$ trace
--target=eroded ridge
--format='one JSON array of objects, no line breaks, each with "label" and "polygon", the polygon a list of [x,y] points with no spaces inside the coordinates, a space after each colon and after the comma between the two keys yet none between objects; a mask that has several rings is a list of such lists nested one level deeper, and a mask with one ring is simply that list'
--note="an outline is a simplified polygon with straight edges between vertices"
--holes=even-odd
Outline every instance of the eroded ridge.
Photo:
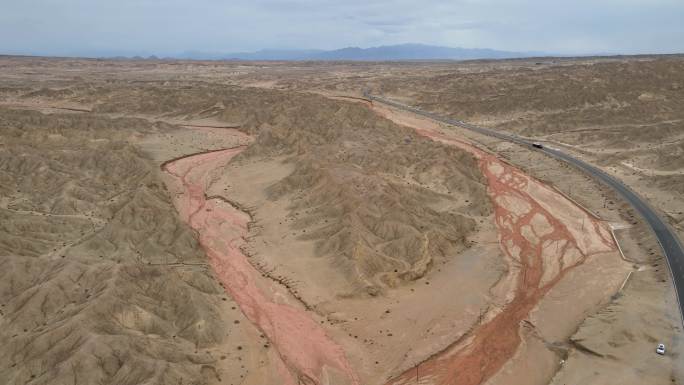
[{"label": "eroded ridge", "polygon": [[241,250],[248,232],[247,225],[251,219],[249,215],[223,199],[207,197],[206,193],[215,172],[224,168],[230,160],[246,148],[242,146],[234,148],[199,154],[178,159],[164,165],[164,169],[178,180],[181,193],[176,196],[175,204],[181,216],[198,234],[200,243],[208,256],[216,275],[229,295],[236,301],[247,318],[264,333],[278,353],[274,360],[283,384],[315,383],[320,384],[334,373],[335,378],[345,378],[348,384],[359,384],[357,377],[348,362],[341,347],[329,338],[323,329],[300,308],[276,301],[276,297],[282,298],[287,295],[276,290],[263,290],[262,286],[270,283],[260,281],[261,275],[249,262]]},{"label": "eroded ridge", "polygon": [[520,325],[551,288],[570,270],[582,264],[586,259],[595,254],[614,251],[616,246],[605,224],[598,220],[553,189],[494,156],[477,148],[465,141],[448,137],[438,129],[417,128],[417,132],[440,142],[460,147],[470,152],[478,159],[480,168],[488,183],[488,193],[493,203],[496,225],[498,229],[500,244],[509,265],[509,273],[514,279],[515,287],[503,308],[491,312],[485,317],[485,321],[466,336],[424,362],[391,380],[388,384],[445,384],[474,385],[483,383],[498,371],[515,353],[521,342]]}]

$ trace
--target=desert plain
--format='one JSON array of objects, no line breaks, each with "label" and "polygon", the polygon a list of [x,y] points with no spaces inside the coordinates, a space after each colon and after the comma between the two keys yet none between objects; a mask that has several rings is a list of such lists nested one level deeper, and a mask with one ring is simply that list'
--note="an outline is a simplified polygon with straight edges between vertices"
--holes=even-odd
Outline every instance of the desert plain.
[{"label": "desert plain", "polygon": [[[0,65],[0,384],[315,384],[319,385],[450,384],[684,384],[682,320],[668,265],[651,230],[622,198],[578,170],[532,149],[422,117],[363,98],[366,92],[446,116],[533,139],[595,164],[645,197],[681,238],[684,234],[684,56],[553,58],[456,62],[265,62],[71,59],[3,56]],[[654,353],[657,342],[669,347],[665,356]]]}]

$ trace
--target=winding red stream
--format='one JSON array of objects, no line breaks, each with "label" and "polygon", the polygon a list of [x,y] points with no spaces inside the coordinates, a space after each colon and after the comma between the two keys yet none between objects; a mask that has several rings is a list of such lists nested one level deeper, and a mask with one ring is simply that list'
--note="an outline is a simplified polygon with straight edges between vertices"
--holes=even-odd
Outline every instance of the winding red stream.
[{"label": "winding red stream", "polygon": [[478,385],[484,382],[500,370],[515,353],[521,342],[520,325],[545,295],[568,271],[584,262],[588,257],[600,253],[614,251],[616,247],[605,224],[601,222],[548,186],[486,152],[465,141],[446,136],[439,128],[414,126],[417,133],[437,141],[462,148],[475,156],[488,185],[488,193],[493,204],[495,219],[501,247],[509,264],[509,274],[516,274],[515,295],[503,308],[479,326],[466,338],[453,344],[424,362],[389,381],[387,385],[411,384]]},{"label": "winding red stream", "polygon": [[207,198],[207,190],[212,182],[212,175],[223,170],[230,160],[246,148],[243,146],[188,156],[166,163],[162,168],[175,178],[181,192],[174,202],[182,219],[198,232],[200,243],[207,255],[216,275],[229,295],[235,300],[246,317],[263,332],[277,351],[279,362],[275,363],[280,373],[282,384],[322,384],[331,371],[336,372],[338,376],[346,377],[348,383],[357,385],[359,382],[343,351],[308,314],[305,310],[289,304],[276,302],[273,293],[266,292],[259,287],[274,284],[265,279],[250,263],[241,250],[248,232],[247,225],[251,219],[248,214],[240,210],[223,198]]}]

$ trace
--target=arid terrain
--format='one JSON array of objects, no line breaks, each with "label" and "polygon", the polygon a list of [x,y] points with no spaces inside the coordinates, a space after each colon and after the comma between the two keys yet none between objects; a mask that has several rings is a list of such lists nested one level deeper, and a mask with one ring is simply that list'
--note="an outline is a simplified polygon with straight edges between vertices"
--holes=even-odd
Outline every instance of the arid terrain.
[{"label": "arid terrain", "polygon": [[[103,60],[0,57],[0,384],[464,384],[684,384],[682,320],[667,264],[650,230],[621,198],[579,171],[526,148],[364,100],[365,91],[444,115],[532,138],[568,151],[615,175],[644,196],[684,238],[684,58],[661,57],[558,59],[421,63],[214,62],[147,60]],[[654,354],[659,341],[669,346],[665,356]]]}]

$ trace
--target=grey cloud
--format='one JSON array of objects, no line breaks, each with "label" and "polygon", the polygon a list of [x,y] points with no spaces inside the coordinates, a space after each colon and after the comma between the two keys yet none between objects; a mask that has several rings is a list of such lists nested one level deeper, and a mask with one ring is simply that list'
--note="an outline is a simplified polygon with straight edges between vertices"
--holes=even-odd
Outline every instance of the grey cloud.
[{"label": "grey cloud", "polygon": [[69,54],[86,54],[90,52],[144,52],[161,55],[172,54],[188,50],[218,52],[250,51],[265,48],[338,48],[346,46],[373,46],[408,42],[452,46],[491,48],[514,51],[542,51],[559,53],[615,52],[630,53],[684,52],[684,2],[680,0],[579,0],[568,2],[533,0],[460,0],[456,1],[362,0],[231,0],[26,0],[20,1],[0,0],[4,3],[0,15],[0,53]]}]

